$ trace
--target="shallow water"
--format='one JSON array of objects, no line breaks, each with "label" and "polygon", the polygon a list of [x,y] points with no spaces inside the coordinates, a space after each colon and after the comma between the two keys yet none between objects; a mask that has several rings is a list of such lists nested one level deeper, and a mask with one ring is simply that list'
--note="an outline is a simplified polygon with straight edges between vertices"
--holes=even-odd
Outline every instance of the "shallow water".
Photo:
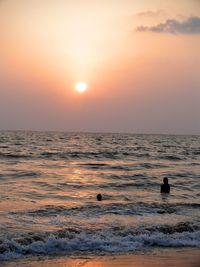
[{"label": "shallow water", "polygon": [[[0,260],[10,259],[27,255],[54,255],[61,254],[70,255],[86,253],[96,255],[107,253],[147,250],[153,247],[200,247],[200,184],[199,180],[200,172],[200,136],[135,135],[127,134],[100,134],[70,133],[35,132],[0,132]],[[159,194],[162,178],[167,176],[171,185],[171,192],[169,196]],[[103,202],[97,202],[96,198],[97,193],[103,193]]]}]

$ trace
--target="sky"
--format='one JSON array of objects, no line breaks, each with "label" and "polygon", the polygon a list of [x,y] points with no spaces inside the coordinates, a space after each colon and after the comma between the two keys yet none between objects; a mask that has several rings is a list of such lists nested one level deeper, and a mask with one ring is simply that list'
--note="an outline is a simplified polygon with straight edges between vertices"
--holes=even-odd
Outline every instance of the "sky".
[{"label": "sky", "polygon": [[[25,130],[105,132],[151,133],[178,134],[200,134],[200,0],[67,0],[0,0],[0,130]],[[87,90],[81,94],[74,89],[79,80],[87,83]]]}]

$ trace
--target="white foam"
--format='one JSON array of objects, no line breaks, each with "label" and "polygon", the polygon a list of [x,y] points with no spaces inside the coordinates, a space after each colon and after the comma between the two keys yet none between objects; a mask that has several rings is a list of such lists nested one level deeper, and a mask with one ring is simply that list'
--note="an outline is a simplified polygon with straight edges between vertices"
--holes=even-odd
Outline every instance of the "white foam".
[{"label": "white foam", "polygon": [[119,233],[104,231],[94,234],[88,234],[83,232],[79,234],[74,234],[72,239],[66,238],[58,238],[53,235],[45,237],[47,238],[43,241],[39,241],[33,242],[28,245],[22,245],[15,241],[11,240],[3,243],[1,246],[3,245],[5,249],[4,253],[0,254],[0,260],[6,260],[16,258],[25,255],[36,255],[40,254],[45,255],[57,255],[65,253],[71,255],[84,252],[87,253],[92,253],[96,255],[100,253],[129,252],[133,251],[146,249],[152,247],[200,247],[200,231],[190,232],[186,232],[170,234],[165,234],[160,232],[146,233],[135,235],[131,233]]}]

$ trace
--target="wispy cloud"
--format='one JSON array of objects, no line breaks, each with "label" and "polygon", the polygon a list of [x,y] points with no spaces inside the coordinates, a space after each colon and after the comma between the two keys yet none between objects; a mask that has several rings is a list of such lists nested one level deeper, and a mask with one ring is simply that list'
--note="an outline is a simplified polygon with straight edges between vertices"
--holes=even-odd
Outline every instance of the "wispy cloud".
[{"label": "wispy cloud", "polygon": [[189,18],[183,21],[179,21],[174,19],[170,19],[166,20],[166,22],[158,24],[154,26],[149,27],[147,26],[140,26],[136,28],[136,31],[141,32],[149,31],[153,32],[162,33],[184,34],[200,34],[200,17],[192,16],[194,17],[189,17]]},{"label": "wispy cloud", "polygon": [[148,10],[144,12],[141,12],[137,13],[137,16],[142,17],[155,17],[162,16],[166,14],[164,10],[159,9],[159,10],[154,11]]}]

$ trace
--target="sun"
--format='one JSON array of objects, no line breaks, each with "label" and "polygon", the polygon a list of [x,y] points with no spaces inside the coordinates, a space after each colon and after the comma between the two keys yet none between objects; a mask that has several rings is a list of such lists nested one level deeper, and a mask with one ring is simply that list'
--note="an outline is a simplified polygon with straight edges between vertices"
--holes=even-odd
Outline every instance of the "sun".
[{"label": "sun", "polygon": [[78,82],[75,86],[75,90],[79,93],[84,93],[87,89],[87,84],[84,82]]}]

